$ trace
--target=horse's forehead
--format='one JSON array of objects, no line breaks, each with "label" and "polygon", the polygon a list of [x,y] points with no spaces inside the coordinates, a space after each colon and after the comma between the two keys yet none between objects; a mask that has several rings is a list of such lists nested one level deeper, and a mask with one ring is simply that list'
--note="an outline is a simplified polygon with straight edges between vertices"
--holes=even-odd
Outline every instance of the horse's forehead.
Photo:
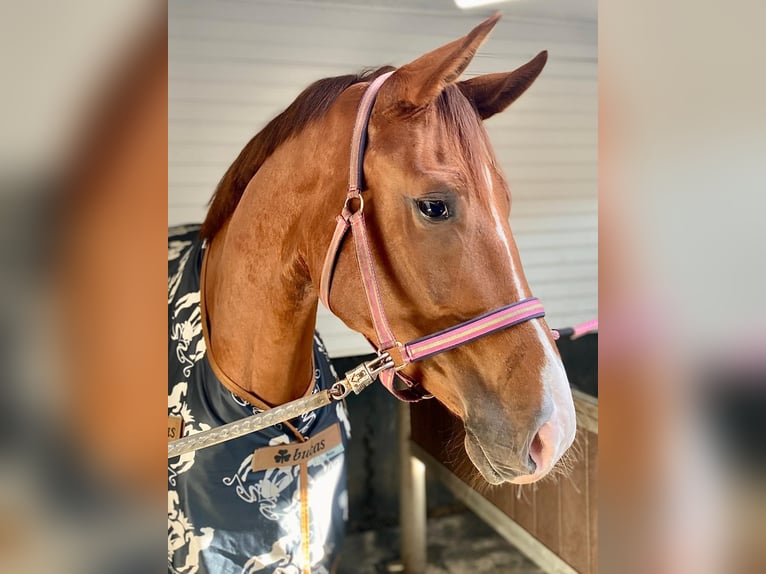
[{"label": "horse's forehead", "polygon": [[466,168],[469,162],[473,164],[473,169],[469,170],[475,178],[480,178],[484,182],[484,165],[494,166],[494,157],[491,151],[491,146],[482,128],[468,132],[448,123],[439,113],[429,110],[410,117],[390,118],[378,125],[372,127],[373,136],[371,145],[399,157],[409,154],[416,155],[419,162],[431,160],[436,164],[458,168]]},{"label": "horse's forehead", "polygon": [[476,129],[464,130],[458,129],[442,121],[437,124],[436,134],[432,138],[436,149],[444,156],[446,164],[450,164],[460,168],[464,173],[464,177],[470,185],[471,190],[485,191],[491,196],[496,187],[501,192],[506,189],[506,185],[497,185],[497,178],[503,179],[496,166],[496,162],[491,143],[484,129],[479,124]]}]

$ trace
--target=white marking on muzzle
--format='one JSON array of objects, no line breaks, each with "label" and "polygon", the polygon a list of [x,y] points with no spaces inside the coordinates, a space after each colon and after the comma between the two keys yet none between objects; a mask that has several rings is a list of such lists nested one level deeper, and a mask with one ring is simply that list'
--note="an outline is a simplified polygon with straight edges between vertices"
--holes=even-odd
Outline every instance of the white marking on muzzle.
[{"label": "white marking on muzzle", "polygon": [[[549,396],[553,404],[553,409],[546,435],[550,443],[545,445],[543,449],[544,466],[531,475],[512,481],[518,483],[533,482],[548,473],[552,467],[571,445],[575,437],[576,427],[574,406],[571,392],[565,370],[549,336],[539,320],[531,320],[539,344],[544,351],[545,363],[541,368],[544,392]],[[518,297],[523,298],[532,296],[521,282],[511,251],[509,236],[498,212],[490,165],[484,164],[484,176],[490,196],[489,203],[496,231],[505,249],[508,259],[511,277]]]},{"label": "white marking on muzzle", "polygon": [[538,480],[548,473],[574,441],[576,430],[576,422],[575,413],[571,390],[566,373],[549,337],[539,320],[531,320],[540,344],[544,351],[545,357],[545,363],[541,368],[544,392],[550,397],[553,407],[550,419],[544,423],[546,426],[541,455],[542,466],[537,469],[534,474],[516,478],[513,482],[519,484],[529,483]]}]

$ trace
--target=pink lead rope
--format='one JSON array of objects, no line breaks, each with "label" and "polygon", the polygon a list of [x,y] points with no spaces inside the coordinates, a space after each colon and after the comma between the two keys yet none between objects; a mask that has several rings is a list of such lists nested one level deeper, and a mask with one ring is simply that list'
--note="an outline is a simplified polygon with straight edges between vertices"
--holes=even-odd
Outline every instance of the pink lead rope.
[{"label": "pink lead rope", "polygon": [[564,336],[574,340],[588,334],[598,332],[598,318],[594,319],[572,327],[557,329],[553,329],[552,332],[554,340],[558,340],[560,337]]},{"label": "pink lead rope", "polygon": [[[370,83],[363,96],[358,109],[352,137],[349,182],[346,200],[341,213],[336,219],[336,227],[325,258],[320,283],[320,297],[325,306],[331,311],[330,292],[334,270],[340,248],[346,233],[351,229],[354,242],[357,261],[367,302],[378,343],[373,345],[380,356],[390,360],[391,367],[380,372],[381,381],[388,390],[401,400],[411,402],[431,397],[420,385],[399,371],[409,363],[416,362],[465,344],[487,335],[545,315],[543,306],[537,298],[526,299],[497,309],[465,322],[401,345],[395,337],[384,310],[364,217],[364,200],[361,194],[364,188],[363,175],[363,161],[367,135],[367,127],[378,90],[392,72],[377,77]],[[397,389],[394,382],[397,377],[408,386],[404,389]],[[356,210],[352,211],[353,203],[357,204]]]}]

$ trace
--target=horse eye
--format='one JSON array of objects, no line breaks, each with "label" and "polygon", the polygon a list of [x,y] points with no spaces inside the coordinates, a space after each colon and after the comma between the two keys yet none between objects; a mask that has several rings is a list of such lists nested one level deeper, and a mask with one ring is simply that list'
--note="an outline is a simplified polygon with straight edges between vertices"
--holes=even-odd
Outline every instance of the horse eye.
[{"label": "horse eye", "polygon": [[422,215],[431,220],[438,221],[442,221],[448,219],[450,215],[448,207],[444,201],[434,200],[418,200],[417,203],[420,211]]}]

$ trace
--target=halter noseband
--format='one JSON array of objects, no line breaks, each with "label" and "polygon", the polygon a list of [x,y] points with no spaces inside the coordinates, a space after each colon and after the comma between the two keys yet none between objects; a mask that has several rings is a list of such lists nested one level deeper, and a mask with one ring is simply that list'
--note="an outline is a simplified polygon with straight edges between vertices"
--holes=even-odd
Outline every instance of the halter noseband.
[{"label": "halter noseband", "polygon": [[[398,342],[392,331],[383,307],[364,217],[364,201],[361,194],[364,189],[363,162],[366,145],[368,123],[379,88],[393,71],[379,76],[370,83],[363,96],[358,109],[351,142],[349,182],[347,195],[325,258],[320,283],[320,299],[330,311],[330,292],[333,274],[341,244],[349,228],[352,232],[362,282],[378,344],[371,343],[378,353],[391,366],[380,372],[381,380],[386,388],[400,400],[412,402],[431,397],[420,385],[399,371],[410,363],[422,360],[490,334],[535,318],[542,318],[545,314],[542,303],[536,298],[531,298],[507,305],[465,322],[404,344]],[[395,386],[395,377],[401,379],[408,388],[398,390]],[[356,202],[358,206],[353,212],[350,205]]]}]

